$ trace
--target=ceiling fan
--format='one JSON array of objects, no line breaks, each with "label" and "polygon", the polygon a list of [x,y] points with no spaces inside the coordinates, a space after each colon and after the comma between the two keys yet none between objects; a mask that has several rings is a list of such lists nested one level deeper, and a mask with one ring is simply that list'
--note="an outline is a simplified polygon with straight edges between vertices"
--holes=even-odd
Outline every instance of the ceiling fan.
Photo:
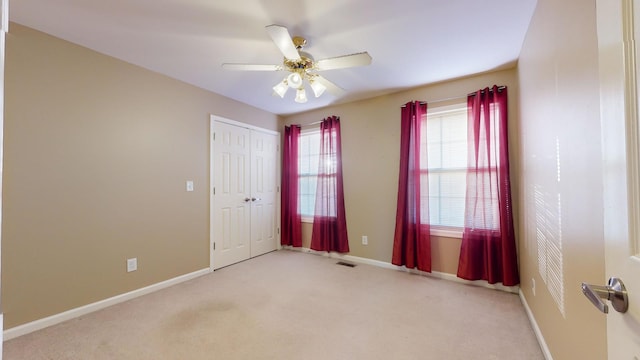
[{"label": "ceiling fan", "polygon": [[364,52],[329,58],[316,61],[309,53],[301,51],[306,44],[306,39],[298,36],[291,37],[286,27],[278,25],[270,25],[266,27],[267,32],[284,56],[282,65],[271,65],[228,63],[223,63],[222,68],[229,70],[260,71],[288,71],[289,73],[284,79],[273,87],[274,93],[283,98],[289,87],[296,90],[295,102],[304,103],[307,99],[304,82],[308,82],[316,97],[320,96],[327,90],[336,96],[342,94],[344,90],[317,73],[320,71],[338,69],[360,66],[369,65],[372,59],[368,53]]}]

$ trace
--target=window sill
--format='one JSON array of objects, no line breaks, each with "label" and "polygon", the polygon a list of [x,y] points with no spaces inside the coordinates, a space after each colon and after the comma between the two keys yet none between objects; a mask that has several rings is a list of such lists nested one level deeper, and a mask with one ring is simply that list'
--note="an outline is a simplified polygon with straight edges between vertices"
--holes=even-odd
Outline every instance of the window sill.
[{"label": "window sill", "polygon": [[433,236],[452,238],[462,238],[463,231],[462,229],[454,228],[439,228],[431,227],[430,230],[430,235]]},{"label": "window sill", "polygon": [[302,223],[311,223],[312,225],[313,221],[313,217],[302,217],[301,220]]}]

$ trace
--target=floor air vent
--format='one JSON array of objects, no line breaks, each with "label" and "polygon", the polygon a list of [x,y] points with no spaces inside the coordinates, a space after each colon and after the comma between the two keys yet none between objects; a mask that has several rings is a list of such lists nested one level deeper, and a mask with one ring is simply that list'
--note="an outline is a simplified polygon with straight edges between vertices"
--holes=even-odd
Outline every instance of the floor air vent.
[{"label": "floor air vent", "polygon": [[341,261],[337,262],[336,264],[348,267],[352,267],[352,268],[356,266],[355,264],[347,262]]}]

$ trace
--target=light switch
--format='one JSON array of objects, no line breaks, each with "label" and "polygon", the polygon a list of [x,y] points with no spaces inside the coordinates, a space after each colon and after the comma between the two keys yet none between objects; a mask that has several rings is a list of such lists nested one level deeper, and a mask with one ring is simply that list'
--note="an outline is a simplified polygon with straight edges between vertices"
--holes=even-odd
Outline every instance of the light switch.
[{"label": "light switch", "polygon": [[131,259],[127,259],[127,272],[137,271],[137,258],[129,258]]},{"label": "light switch", "polygon": [[187,180],[186,183],[186,191],[189,192],[195,191],[194,190],[194,185],[193,181],[189,180]]}]

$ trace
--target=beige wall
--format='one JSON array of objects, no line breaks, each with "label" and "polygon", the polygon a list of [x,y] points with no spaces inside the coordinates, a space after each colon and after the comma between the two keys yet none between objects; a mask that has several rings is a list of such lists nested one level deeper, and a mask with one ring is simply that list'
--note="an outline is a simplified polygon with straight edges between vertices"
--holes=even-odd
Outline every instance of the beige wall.
[{"label": "beige wall", "polygon": [[[607,355],[605,316],[597,311],[581,293],[580,282],[604,283],[603,204],[599,106],[599,95],[595,1],[573,0],[562,1],[539,0],[519,61],[521,153],[521,172],[520,263],[523,293],[538,323],[555,360],[572,359],[605,359]],[[562,315],[546,287],[538,269],[538,238],[535,231],[546,227],[561,229],[561,234],[555,233],[562,241],[563,267],[566,315]],[[558,195],[561,200],[561,210],[558,217],[557,202]],[[536,294],[532,290],[532,280],[536,282]]]},{"label": "beige wall", "polygon": [[[12,24],[7,39],[4,189],[2,240],[2,296],[5,329],[207,267],[209,263],[209,113],[274,130],[279,129],[276,116],[18,25]],[[126,273],[125,259],[138,257],[138,272]],[[195,181],[195,192],[185,193],[186,179]]]},{"label": "beige wall", "polygon": [[[430,106],[437,106],[437,100],[461,97],[460,101],[465,102],[464,96],[468,93],[495,84],[508,86],[510,122],[515,125],[518,91],[516,69],[510,69],[418,88],[372,99],[333,106],[319,110],[284,117],[284,124],[307,124],[321,120],[331,115],[339,116],[341,120],[344,186],[348,233],[351,255],[387,262],[391,262],[395,223],[399,165],[400,117],[400,107],[411,100],[434,101]],[[432,237],[432,270],[456,274],[459,254],[460,239]],[[311,230],[310,224],[303,224],[303,246],[309,247]],[[517,156],[517,135],[514,127],[510,131],[512,135],[511,157]],[[361,238],[364,234],[368,236],[368,245],[361,245]],[[518,164],[512,164],[512,173],[516,174]],[[514,188],[517,188],[518,179],[513,176]],[[517,203],[517,194],[514,194],[514,203]]]}]

